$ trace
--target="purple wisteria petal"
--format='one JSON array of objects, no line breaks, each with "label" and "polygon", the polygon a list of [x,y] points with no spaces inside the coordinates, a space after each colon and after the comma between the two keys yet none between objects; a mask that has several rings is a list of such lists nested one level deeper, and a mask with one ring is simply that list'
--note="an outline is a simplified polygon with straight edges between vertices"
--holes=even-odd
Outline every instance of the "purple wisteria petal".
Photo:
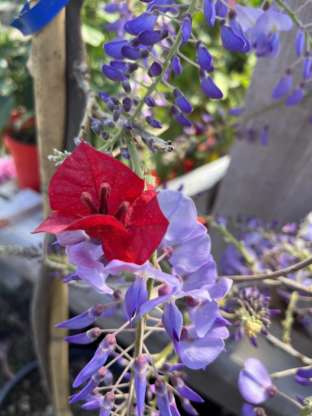
[{"label": "purple wisteria petal", "polygon": [[121,59],[123,58],[122,49],[123,47],[128,45],[128,41],[126,40],[114,39],[116,40],[113,40],[104,44],[104,50],[106,54],[116,59]]},{"label": "purple wisteria petal", "polygon": [[141,306],[139,311],[138,316],[142,317],[144,315],[148,313],[154,309],[158,306],[165,303],[171,299],[176,292],[176,289],[174,289],[169,291],[165,294],[152,299],[146,302]]},{"label": "purple wisteria petal", "polygon": [[136,396],[136,416],[143,416],[145,407],[145,399],[147,384],[147,377],[148,361],[145,355],[140,355],[136,360],[134,366],[134,380]]},{"label": "purple wisteria petal", "polygon": [[183,19],[182,24],[182,41],[183,43],[187,43],[191,36],[192,32],[192,19],[190,15],[186,15]]},{"label": "purple wisteria petal", "polygon": [[182,378],[178,378],[178,379],[174,385],[174,386],[178,392],[182,397],[194,402],[201,403],[205,402],[204,401],[204,399],[196,392],[185,384]]},{"label": "purple wisteria petal", "polygon": [[257,20],[255,29],[260,33],[267,33],[265,34],[282,31],[287,31],[291,30],[293,26],[293,22],[291,18],[287,14],[274,10],[274,8],[270,8],[262,13]]},{"label": "purple wisteria petal", "polygon": [[208,25],[212,27],[215,25],[216,17],[216,11],[215,4],[214,0],[204,0],[203,2],[203,6],[204,16],[206,21]]},{"label": "purple wisteria petal", "polygon": [[202,79],[200,84],[201,86],[202,91],[204,92],[206,96],[212,99],[220,99],[223,97],[223,93],[222,92],[214,82],[211,77],[206,77]]},{"label": "purple wisteria petal", "polygon": [[253,7],[243,6],[239,4],[236,4],[235,9],[236,16],[236,20],[239,24],[243,32],[246,32],[253,28],[256,25],[257,21],[263,13],[263,11],[261,8]]},{"label": "purple wisteria petal", "polygon": [[175,119],[181,126],[186,127],[192,127],[192,122],[183,115],[183,113],[178,110],[173,112],[173,115]]},{"label": "purple wisteria petal", "polygon": [[233,19],[230,26],[224,25],[221,28],[221,37],[224,48],[232,52],[236,52],[245,53],[249,52],[250,48],[250,44],[248,40],[242,30],[239,24]]},{"label": "purple wisteria petal", "polygon": [[128,319],[131,320],[135,316],[139,309],[147,300],[148,296],[145,279],[138,277],[128,289],[125,296],[125,309]]},{"label": "purple wisteria petal", "polygon": [[219,300],[223,298],[228,294],[231,289],[233,282],[231,279],[223,277],[223,278],[218,279],[215,284],[211,285],[210,284],[207,288],[212,299]]},{"label": "purple wisteria petal", "polygon": [[295,47],[296,55],[299,57],[303,55],[305,47],[305,33],[300,28],[297,32],[295,40]]},{"label": "purple wisteria petal", "polygon": [[140,59],[141,55],[141,53],[140,49],[130,45],[126,45],[122,47],[121,50],[122,57],[132,60],[136,60]]},{"label": "purple wisteria petal", "polygon": [[96,394],[98,395],[91,395],[87,402],[82,405],[82,409],[89,410],[93,410],[101,408],[103,404],[104,400],[104,396],[100,394]]},{"label": "purple wisteria petal", "polygon": [[193,291],[198,291],[199,293],[209,288],[209,291],[214,289],[217,273],[216,264],[212,256],[207,254],[206,263],[195,271],[189,274],[183,276],[183,290],[186,294],[191,295]]},{"label": "purple wisteria petal", "polygon": [[60,323],[56,324],[57,329],[58,328],[77,329],[81,329],[89,326],[95,322],[96,318],[96,317],[93,312],[93,308],[89,308],[88,310],[74,317]]},{"label": "purple wisteria petal", "polygon": [[78,230],[76,231],[66,231],[58,234],[57,236],[57,240],[58,244],[64,247],[71,245],[77,244],[89,239],[88,235],[83,231]]},{"label": "purple wisteria petal", "polygon": [[213,63],[213,59],[207,48],[200,43],[199,43],[197,47],[197,61],[203,71],[211,72],[214,71]]},{"label": "purple wisteria petal", "polygon": [[70,263],[76,266],[76,274],[82,279],[86,281],[96,288],[99,291],[105,293],[112,293],[113,291],[106,284],[106,279],[107,275],[105,272],[104,265],[101,260],[103,256],[103,250],[100,244],[95,244],[90,241],[82,241],[84,242],[68,246],[67,245],[66,252]]},{"label": "purple wisteria petal", "polygon": [[267,400],[270,396],[270,389],[272,386],[271,378],[267,370],[261,362],[257,359],[253,358],[250,358],[245,361],[244,369],[240,371],[238,385],[240,392],[244,399],[250,403],[254,404],[258,404],[262,403]]},{"label": "purple wisteria petal", "polygon": [[304,97],[304,92],[303,88],[299,87],[295,89],[289,97],[288,95],[286,102],[285,101],[286,106],[295,106],[299,104],[300,104]]},{"label": "purple wisteria petal", "polygon": [[175,398],[173,394],[171,394],[170,397],[170,406],[171,416],[181,416],[181,415],[178,409]]},{"label": "purple wisteria petal", "polygon": [[227,14],[228,8],[226,4],[224,4],[223,0],[217,0],[216,3],[215,8],[216,12],[216,16],[223,18],[225,18]]},{"label": "purple wisteria petal", "polygon": [[197,213],[195,205],[191,198],[184,196],[181,192],[168,190],[161,190],[158,194],[158,200],[161,210],[169,221],[169,225],[162,244],[165,246],[168,245],[175,245],[202,233],[205,228],[197,222]]},{"label": "purple wisteria petal", "polygon": [[170,405],[167,388],[166,387],[165,383],[160,380],[156,380],[155,386],[156,394],[156,398],[157,406],[160,412],[160,416],[171,416]]},{"label": "purple wisteria petal", "polygon": [[152,127],[157,129],[162,128],[162,124],[156,119],[151,116],[147,116],[145,119],[148,124]]},{"label": "purple wisteria petal", "polygon": [[183,409],[188,415],[193,416],[197,416],[199,415],[195,408],[193,406],[188,399],[184,399],[181,401],[181,405]]},{"label": "purple wisteria petal", "polygon": [[113,335],[109,334],[104,339],[99,345],[93,357],[87,364],[80,372],[75,379],[73,383],[73,387],[78,387],[95,374],[106,362],[111,352],[114,348],[116,344],[116,340]]},{"label": "purple wisteria petal", "polygon": [[69,403],[72,404],[73,404],[79,401],[85,400],[93,391],[98,384],[95,380],[95,379],[93,376],[84,387],[77,393],[76,393],[70,397]]},{"label": "purple wisteria petal", "polygon": [[182,275],[190,273],[195,271],[202,266],[206,264],[208,257],[210,253],[211,246],[210,239],[206,233],[205,233],[186,242],[180,245],[175,248],[171,257],[170,258],[170,262],[174,268],[177,273]]},{"label": "purple wisteria petal", "polygon": [[241,411],[241,416],[257,416],[256,411],[255,413],[254,407],[253,405],[245,403],[242,408]]},{"label": "purple wisteria petal", "polygon": [[304,60],[303,78],[305,80],[309,80],[312,76],[312,56],[307,56]]},{"label": "purple wisteria petal", "polygon": [[198,307],[194,308],[190,311],[190,317],[193,323],[197,336],[201,338],[205,336],[212,327],[215,321],[218,314],[218,309],[219,311],[218,304],[214,301],[203,301]]},{"label": "purple wisteria petal", "polygon": [[155,77],[160,75],[162,71],[162,69],[161,65],[157,62],[153,62],[150,67],[148,71],[148,75],[151,77]]},{"label": "purple wisteria petal", "polygon": [[170,337],[174,342],[179,340],[180,339],[183,323],[183,316],[182,314],[174,302],[170,302],[165,305],[163,314],[162,319],[163,324],[167,332]]},{"label": "purple wisteria petal", "polygon": [[292,74],[285,74],[278,82],[274,88],[272,92],[272,98],[277,100],[283,97],[288,94],[292,87],[292,85],[293,79]]},{"label": "purple wisteria petal", "polygon": [[180,75],[183,71],[183,68],[179,56],[175,55],[172,60],[171,63],[171,67],[173,72],[176,76]]},{"label": "purple wisteria petal", "polygon": [[105,273],[113,275],[118,275],[124,272],[129,272],[133,273],[138,276],[149,278],[154,278],[154,279],[167,284],[171,287],[181,287],[181,282],[177,276],[172,275],[165,273],[158,269],[154,268],[151,264],[147,262],[142,265],[138,265],[134,263],[129,263],[118,260],[111,260],[105,268]]},{"label": "purple wisteria petal", "polygon": [[187,113],[188,114],[192,112],[193,110],[192,106],[185,96],[180,92],[176,95],[175,102],[175,103],[183,113]]},{"label": "purple wisteria petal", "polygon": [[124,27],[124,30],[129,33],[133,35],[138,35],[143,32],[146,31],[152,31],[157,21],[157,15],[152,14],[148,13],[144,13],[128,21],[127,22]]},{"label": "purple wisteria petal", "polygon": [[220,338],[208,336],[202,338],[189,339],[181,340],[178,345],[178,353],[181,360],[188,368],[196,370],[205,368],[212,362],[216,359],[219,354],[223,351],[224,347],[224,341]]},{"label": "purple wisteria petal", "polygon": [[162,40],[162,35],[161,31],[157,30],[155,31],[151,30],[147,30],[143,32],[137,37],[139,43],[146,46],[152,46]]},{"label": "purple wisteria petal", "polygon": [[124,74],[124,73],[117,69],[112,67],[112,66],[105,64],[102,67],[102,71],[105,76],[109,79],[113,81],[124,81],[126,78]]},{"label": "purple wisteria petal", "polygon": [[298,369],[298,370],[296,374],[301,377],[306,378],[312,378],[312,368],[302,368]]},{"label": "purple wisteria petal", "polygon": [[93,328],[83,333],[81,333],[65,337],[65,341],[69,343],[85,345],[94,342],[102,333],[101,329],[99,328]]}]

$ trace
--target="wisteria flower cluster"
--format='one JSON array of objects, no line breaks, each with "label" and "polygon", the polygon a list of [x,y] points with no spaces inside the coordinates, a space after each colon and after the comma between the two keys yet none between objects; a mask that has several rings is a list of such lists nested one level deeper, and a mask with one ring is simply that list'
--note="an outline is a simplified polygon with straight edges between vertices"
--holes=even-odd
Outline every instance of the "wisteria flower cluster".
[{"label": "wisteria flower cluster", "polygon": [[[210,251],[210,240],[205,227],[198,221],[194,202],[177,191],[162,190],[158,193],[119,161],[93,148],[84,141],[69,155],[56,172],[50,184],[49,194],[52,213],[35,231],[55,233],[59,244],[65,248],[69,263],[76,269],[64,280],[68,282],[80,280],[102,294],[104,302],[58,325],[79,332],[67,337],[68,342],[76,344],[88,344],[98,340],[98,346],[93,357],[76,377],[72,386],[79,389],[71,398],[71,403],[82,401],[85,409],[100,409],[100,415],[109,414],[110,410],[128,407],[131,414],[143,415],[147,408],[146,397],[154,397],[161,415],[178,414],[176,399],[180,400],[183,407],[192,415],[192,402],[202,402],[200,396],[184,383],[183,368],[199,369],[206,368],[224,349],[224,340],[229,336],[227,320],[222,317],[218,303],[228,292],[231,286],[231,280],[227,278],[217,278],[216,265]],[[145,341],[154,333],[165,333],[168,341],[172,347],[161,361],[149,353]],[[121,326],[108,332],[97,327],[91,327],[98,319],[117,313],[122,320]],[[118,337],[125,331],[136,332],[135,343],[125,350],[119,344]],[[117,361],[122,371],[117,378],[109,369]],[[173,351],[178,358],[173,359]]]},{"label": "wisteria flower cluster", "polygon": [[105,118],[94,115],[92,128],[106,140],[103,149],[110,150],[122,142],[125,130],[132,136],[140,139],[152,151],[163,150],[168,151],[172,150],[171,143],[162,141],[157,136],[167,128],[159,117],[159,109],[166,109],[177,123],[184,129],[191,128],[196,120],[192,120],[193,106],[189,98],[177,86],[179,78],[187,65],[195,68],[198,75],[198,85],[207,100],[219,100],[223,98],[223,92],[213,79],[216,65],[215,58],[203,41],[199,40],[192,20],[198,15],[203,15],[206,30],[218,30],[220,35],[220,46],[233,53],[245,53],[254,52],[259,57],[275,57],[279,51],[280,41],[280,33],[291,30],[294,22],[283,7],[267,2],[261,7],[243,6],[232,0],[205,0],[200,4],[194,0],[188,4],[159,0],[146,1],[146,6],[139,7],[141,14],[134,13],[127,5],[116,3],[109,3],[105,9],[107,13],[117,14],[118,18],[107,26],[109,30],[116,33],[116,37],[105,44],[104,49],[107,62],[101,67],[104,76],[119,87],[118,93],[113,95],[103,90],[99,95],[105,105]]},{"label": "wisteria flower cluster", "polygon": [[[206,369],[225,349],[225,343],[231,336],[238,340],[247,335],[255,347],[259,336],[263,336],[280,347],[281,343],[269,332],[272,319],[278,312],[272,304],[267,276],[276,278],[278,292],[286,306],[283,341],[289,344],[294,320],[300,316],[300,306],[297,300],[311,294],[310,258],[311,228],[309,220],[300,228],[290,223],[280,232],[266,229],[253,220],[240,240],[235,240],[221,220],[218,226],[225,238],[234,244],[227,249],[222,262],[224,276],[218,276],[207,229],[199,219],[193,201],[181,192],[165,189],[157,190],[151,180],[149,161],[142,149],[144,145],[153,152],[173,150],[172,143],[158,136],[166,129],[161,115],[163,111],[184,129],[200,128],[193,118],[193,102],[179,87],[178,79],[188,64],[196,69],[198,87],[207,100],[222,100],[223,92],[215,77],[218,61],[203,40],[199,39],[194,22],[201,19],[207,31],[215,31],[220,47],[233,53],[255,53],[256,57],[274,59],[279,52],[281,34],[297,26],[298,32],[295,47],[299,61],[304,63],[303,77],[305,86],[311,76],[309,28],[304,26],[283,0],[265,1],[259,8],[240,4],[234,0],[191,0],[187,3],[170,0],[145,0],[138,4],[111,2],[105,6],[105,11],[117,17],[106,26],[113,36],[104,46],[105,60],[102,67],[103,75],[112,88],[99,92],[99,99],[87,106],[86,116],[93,132],[102,139],[100,149],[90,146],[83,130],[72,153],[58,153],[52,157],[59,165],[49,185],[51,214],[35,231],[55,234],[59,246],[65,250],[70,272],[64,279],[65,283],[86,286],[98,292],[104,301],[57,325],[70,331],[65,341],[74,344],[96,344],[92,358],[75,377],[70,403],[80,402],[83,409],[99,411],[100,416],[117,415],[146,415],[179,416],[181,407],[187,414],[196,415],[195,405],[204,399],[186,383],[185,369]],[[298,352],[294,352],[304,360],[302,367],[270,373],[263,363],[254,358],[247,359],[238,378],[238,387],[245,402],[242,415],[266,415],[262,405],[272,397],[282,394],[308,416],[312,406],[309,397],[293,399],[280,392],[273,379],[291,375],[299,383],[310,386],[312,360]],[[292,70],[288,69],[273,91],[273,99],[286,99],[286,105],[297,105],[304,97],[303,84],[292,90]],[[160,341],[166,346],[155,354],[151,352],[150,339]],[[261,138],[263,144],[268,142],[268,126],[264,126]],[[115,328],[105,328],[106,317],[114,318]],[[125,348],[122,342],[124,333],[132,339]],[[242,109],[232,109],[232,116],[240,116]],[[260,280],[262,285],[244,283]]]}]

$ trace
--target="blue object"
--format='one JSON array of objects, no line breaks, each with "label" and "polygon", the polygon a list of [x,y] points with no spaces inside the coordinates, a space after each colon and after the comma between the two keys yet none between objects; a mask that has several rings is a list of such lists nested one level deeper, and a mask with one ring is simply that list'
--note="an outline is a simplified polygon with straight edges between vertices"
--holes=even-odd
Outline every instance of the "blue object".
[{"label": "blue object", "polygon": [[40,0],[31,8],[29,0],[25,3],[17,18],[10,25],[21,31],[23,35],[30,35],[39,31],[45,27],[62,9],[64,7],[68,4],[70,0]]}]

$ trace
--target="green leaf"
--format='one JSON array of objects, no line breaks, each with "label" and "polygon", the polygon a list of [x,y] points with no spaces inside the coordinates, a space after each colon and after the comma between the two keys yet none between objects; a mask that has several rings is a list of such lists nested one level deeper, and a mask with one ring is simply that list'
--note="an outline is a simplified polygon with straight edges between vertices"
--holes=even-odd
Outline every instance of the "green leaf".
[{"label": "green leaf", "polygon": [[97,47],[104,43],[105,37],[103,33],[101,31],[86,24],[82,24],[82,35],[84,42],[92,46]]},{"label": "green leaf", "polygon": [[4,96],[0,96],[0,131],[3,129],[8,121],[8,119],[12,110],[14,106],[14,98],[12,97]]}]

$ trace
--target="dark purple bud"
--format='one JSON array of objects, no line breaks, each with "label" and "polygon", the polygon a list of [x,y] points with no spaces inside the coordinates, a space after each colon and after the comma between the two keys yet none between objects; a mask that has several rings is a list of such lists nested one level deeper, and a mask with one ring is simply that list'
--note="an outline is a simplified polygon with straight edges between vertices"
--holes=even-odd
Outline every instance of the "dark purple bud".
[{"label": "dark purple bud", "polygon": [[222,0],[217,0],[216,3],[215,8],[216,12],[216,16],[223,18],[225,18],[226,17],[228,8],[227,8],[226,4],[224,4]]},{"label": "dark purple bud", "polygon": [[141,49],[141,58],[144,59],[148,57],[150,52],[148,49]]},{"label": "dark purple bud", "polygon": [[129,97],[125,97],[122,102],[123,108],[125,112],[129,112],[131,109],[132,105],[132,101]]},{"label": "dark purple bud", "polygon": [[212,27],[215,25],[216,17],[216,13],[215,4],[214,0],[204,0],[203,2],[203,6],[204,16],[206,21],[208,25]]},{"label": "dark purple bud", "polygon": [[128,289],[125,296],[125,311],[128,318],[130,320],[135,316],[142,304],[146,302],[148,298],[148,295],[146,287],[146,283],[144,279],[138,277]]},{"label": "dark purple bud", "polygon": [[311,386],[312,384],[312,379],[306,378],[307,377],[302,377],[297,374],[296,373],[295,380],[298,384],[300,384],[304,386]]},{"label": "dark purple bud", "polygon": [[163,37],[163,33],[160,31],[159,30],[155,31],[151,30],[149,30],[142,32],[137,38],[139,43],[146,46],[152,46],[157,43],[161,41]]},{"label": "dark purple bud", "polygon": [[107,93],[103,91],[104,92],[100,92],[99,94],[99,98],[104,102],[107,103],[110,99],[110,95]]},{"label": "dark purple bud", "polygon": [[245,108],[243,107],[237,107],[230,109],[228,112],[229,115],[233,117],[239,117],[245,110]]},{"label": "dark purple bud", "polygon": [[130,156],[128,148],[124,147],[123,147],[120,149],[121,157],[127,160],[130,160]]},{"label": "dark purple bud", "polygon": [[183,69],[180,58],[176,55],[175,55],[172,60],[171,63],[171,67],[173,71],[173,73],[177,76],[181,74],[183,70]]},{"label": "dark purple bud", "polygon": [[298,87],[293,91],[291,95],[289,95],[285,103],[287,107],[288,106],[295,106],[297,105],[303,100],[304,96],[304,91],[302,87]]},{"label": "dark purple bud", "polygon": [[183,43],[187,43],[191,36],[192,32],[192,19],[190,15],[186,15],[183,20],[182,23],[182,41]]},{"label": "dark purple bud", "polygon": [[268,144],[269,138],[269,127],[270,126],[266,125],[261,130],[259,135],[260,143],[265,146]]},{"label": "dark purple bud", "polygon": [[213,63],[213,59],[206,47],[205,47],[200,43],[198,43],[197,48],[197,61],[203,71],[211,72],[214,70]]},{"label": "dark purple bud", "polygon": [[304,378],[308,378],[306,379],[312,378],[312,368],[310,367],[306,368],[300,368],[297,372],[296,374],[301,377]]},{"label": "dark purple bud", "polygon": [[193,110],[192,106],[185,96],[180,93],[180,94],[177,95],[175,99],[175,103],[183,113],[191,113]]},{"label": "dark purple bud", "polygon": [[123,81],[127,78],[125,76],[120,70],[116,69],[109,65],[104,64],[102,67],[102,71],[105,76],[109,79],[113,81]]},{"label": "dark purple bud", "polygon": [[245,53],[249,52],[250,48],[250,45],[248,40],[245,36],[242,30],[240,25],[233,19],[230,26],[224,25],[221,28],[221,37],[224,48],[232,52],[236,52]]},{"label": "dark purple bud", "polygon": [[110,66],[122,72],[122,73],[126,73],[128,70],[128,64],[125,62],[121,60],[114,60],[110,62]]},{"label": "dark purple bud", "polygon": [[95,327],[83,333],[81,333],[69,336],[66,336],[65,339],[68,343],[79,344],[84,345],[89,344],[95,341],[102,333],[101,329],[97,327]]},{"label": "dark purple bud", "polygon": [[202,79],[200,84],[202,89],[206,96],[212,99],[220,99],[223,97],[223,93],[222,92],[217,86],[214,82],[211,77],[206,77]]},{"label": "dark purple bud", "polygon": [[272,92],[272,98],[277,100],[282,98],[283,97],[288,94],[291,89],[293,80],[292,74],[290,73],[286,73],[278,82],[274,88]]},{"label": "dark purple bud", "polygon": [[310,56],[306,56],[304,60],[303,78],[305,80],[309,80],[311,78],[312,74],[312,57]]},{"label": "dark purple bud", "polygon": [[172,109],[172,113],[175,119],[181,126],[186,127],[192,127],[192,122],[185,117],[176,107],[173,107]]},{"label": "dark purple bud", "polygon": [[149,96],[146,96],[144,99],[145,104],[150,107],[152,107],[156,106],[156,103],[153,97]]},{"label": "dark purple bud", "polygon": [[163,314],[162,319],[163,324],[167,332],[170,337],[174,342],[179,341],[180,338],[183,325],[183,316],[182,314],[175,304],[176,303],[170,302],[165,305]]},{"label": "dark purple bud", "polygon": [[153,14],[148,13],[144,13],[140,15],[131,20],[127,21],[127,22],[124,27],[125,31],[133,35],[138,35],[143,32],[148,31],[152,31],[155,25],[157,20],[157,16]]},{"label": "dark purple bud", "polygon": [[91,118],[91,127],[92,131],[96,134],[99,134],[101,132],[102,126],[102,121],[98,119],[94,118]]},{"label": "dark purple bud", "polygon": [[145,399],[147,383],[147,378],[146,378],[148,366],[148,360],[145,355],[141,354],[135,361],[134,366],[134,379],[136,395],[137,416],[143,416],[144,414],[145,403]]},{"label": "dark purple bud", "polygon": [[101,134],[101,138],[104,140],[108,140],[109,136],[110,137],[108,132],[103,131]]},{"label": "dark purple bud", "polygon": [[113,113],[113,118],[114,122],[117,122],[119,120],[120,116],[120,110],[115,110]]},{"label": "dark purple bud", "polygon": [[124,46],[128,45],[128,41],[126,40],[113,40],[104,44],[104,50],[106,54],[116,59],[121,59],[123,58],[122,49]]},{"label": "dark purple bud", "polygon": [[130,63],[128,66],[128,73],[130,74],[137,70],[138,69],[138,65],[135,63]]},{"label": "dark purple bud", "polygon": [[130,93],[131,92],[131,88],[130,84],[128,80],[122,82],[122,86],[123,90],[127,93]]},{"label": "dark purple bud", "polygon": [[295,40],[295,45],[296,55],[299,57],[303,55],[305,46],[305,33],[300,28],[297,32]]},{"label": "dark purple bud", "polygon": [[162,128],[162,126],[160,122],[151,116],[147,116],[145,119],[150,126],[154,128]]},{"label": "dark purple bud", "polygon": [[151,77],[155,77],[160,75],[162,71],[162,69],[161,65],[157,62],[153,62],[148,71],[148,75]]},{"label": "dark purple bud", "polygon": [[122,47],[121,52],[122,52],[122,56],[128,59],[133,60],[137,60],[141,58],[141,52],[139,48],[128,45]]}]

